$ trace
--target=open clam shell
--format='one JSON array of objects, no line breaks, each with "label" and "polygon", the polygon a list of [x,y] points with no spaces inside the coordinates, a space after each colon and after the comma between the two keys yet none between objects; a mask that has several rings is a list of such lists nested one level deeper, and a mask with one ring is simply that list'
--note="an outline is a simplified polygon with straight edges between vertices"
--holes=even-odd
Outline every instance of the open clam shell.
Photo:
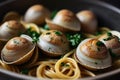
[{"label": "open clam shell", "polygon": [[7,42],[7,43],[4,47],[1,52],[1,57],[2,61],[3,61],[7,64],[16,64],[16,65],[25,63],[26,62],[30,59],[33,54],[35,47],[35,43],[34,45],[31,41],[31,38],[30,37],[26,35],[28,37],[26,38],[23,37],[25,36],[21,37],[17,37],[13,38]]},{"label": "open clam shell", "polygon": [[48,18],[46,18],[46,22],[50,29],[54,30],[58,30],[64,32],[74,31],[75,32],[80,31],[81,27],[80,21],[78,19],[72,11],[65,9],[61,10],[60,10],[53,19],[54,20],[52,20]]},{"label": "open clam shell", "polygon": [[[80,43],[76,50],[75,57],[78,62],[85,67],[91,70],[95,70],[104,69],[110,67],[112,62],[111,59],[111,57],[108,51],[107,50],[106,46],[98,40],[96,39],[86,39]],[[101,45],[97,46],[96,47],[96,43],[99,44],[99,41]]]}]

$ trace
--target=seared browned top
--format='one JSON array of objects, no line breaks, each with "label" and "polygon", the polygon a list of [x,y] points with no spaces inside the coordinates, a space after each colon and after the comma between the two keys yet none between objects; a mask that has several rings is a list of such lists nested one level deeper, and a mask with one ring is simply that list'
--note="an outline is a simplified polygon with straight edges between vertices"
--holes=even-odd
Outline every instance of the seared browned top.
[{"label": "seared browned top", "polygon": [[6,45],[6,49],[11,50],[19,50],[26,49],[26,48],[31,46],[30,42],[26,39],[21,37],[14,37],[16,38],[12,38]]},{"label": "seared browned top", "polygon": [[55,30],[49,30],[51,31],[47,31],[42,34],[40,38],[45,41],[49,42],[49,43],[57,45],[61,45],[67,43],[68,43],[68,41],[66,37],[62,32]]},{"label": "seared browned top", "polygon": [[23,29],[24,27],[20,22],[13,20],[11,20],[6,23],[8,23],[7,26],[12,29],[19,30],[19,29]]},{"label": "seared browned top", "polygon": [[69,22],[73,22],[71,21],[75,20],[75,17],[77,20],[77,18],[73,12],[69,10],[65,9],[61,10],[55,15],[63,18],[60,18],[63,20],[61,21]]},{"label": "seared browned top", "polygon": [[92,39],[88,41],[82,45],[81,45],[80,49],[83,54],[89,57],[97,59],[101,59],[106,58],[108,52],[106,47],[103,43],[96,39]]}]

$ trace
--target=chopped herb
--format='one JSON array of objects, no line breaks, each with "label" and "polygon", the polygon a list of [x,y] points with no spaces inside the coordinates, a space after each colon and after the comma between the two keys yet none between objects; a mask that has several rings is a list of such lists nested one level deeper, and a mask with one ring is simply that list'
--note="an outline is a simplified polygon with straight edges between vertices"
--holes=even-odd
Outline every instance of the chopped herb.
[{"label": "chopped herb", "polygon": [[48,50],[50,53],[51,48],[49,46]]},{"label": "chopped herb", "polygon": [[62,66],[68,67],[69,65],[66,63],[62,62],[61,65]]},{"label": "chopped herb", "polygon": [[107,38],[102,40],[107,41],[113,39],[110,37]]},{"label": "chopped herb", "polygon": [[45,30],[49,30],[49,26],[47,24],[43,27]]},{"label": "chopped herb", "polygon": [[117,55],[114,53],[113,53],[111,49],[108,49],[110,53],[110,54],[112,57],[116,57]]},{"label": "chopped herb", "polygon": [[67,33],[66,36],[70,43],[70,46],[73,47],[77,47],[80,42],[85,39],[85,36],[83,34],[79,33],[73,34]]},{"label": "chopped herb", "polygon": [[16,44],[19,44],[19,42],[15,40],[12,41]]},{"label": "chopped herb", "polygon": [[112,33],[108,32],[107,33],[108,36],[112,36]]},{"label": "chopped herb", "polygon": [[61,34],[62,36],[62,32],[58,31],[55,31],[55,34],[60,36]]},{"label": "chopped herb", "polygon": [[97,46],[101,46],[105,44],[100,41],[99,40],[96,44]]},{"label": "chopped herb", "polygon": [[52,33],[48,32],[45,34],[48,35]]},{"label": "chopped herb", "polygon": [[31,31],[33,30],[30,28],[28,28],[25,34],[29,35],[33,40],[33,41],[31,42],[36,43],[39,39],[40,34],[35,31]]},{"label": "chopped herb", "polygon": [[99,63],[95,62],[96,65]]},{"label": "chopped herb", "polygon": [[53,11],[51,15],[51,19],[53,19],[56,15],[58,11],[56,10],[54,11]]},{"label": "chopped herb", "polygon": [[102,40],[106,41],[111,40],[113,38],[111,33],[109,32],[107,32],[107,34],[108,38]]},{"label": "chopped herb", "polygon": [[24,69],[20,71],[22,72],[20,73],[24,74],[28,74],[29,70],[28,69]]},{"label": "chopped herb", "polygon": [[94,34],[97,36],[102,34],[103,33],[99,31]]}]

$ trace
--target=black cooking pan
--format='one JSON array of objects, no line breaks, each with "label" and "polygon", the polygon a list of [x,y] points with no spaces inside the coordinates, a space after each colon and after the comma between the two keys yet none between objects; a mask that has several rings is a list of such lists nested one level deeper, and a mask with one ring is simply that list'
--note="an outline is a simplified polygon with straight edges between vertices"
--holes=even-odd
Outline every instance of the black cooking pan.
[{"label": "black cooking pan", "polygon": [[[7,13],[9,11],[16,11],[20,13],[20,14],[24,14],[25,12],[31,5],[36,4],[41,4],[45,6],[52,11],[53,10],[67,9],[71,10],[76,13],[77,12],[81,10],[86,10],[84,9],[91,10],[96,14],[99,24],[99,26],[105,26],[109,27],[114,30],[120,31],[120,10],[110,5],[96,0],[97,1],[89,0],[9,0],[1,4],[0,5],[0,21],[1,21],[5,13]],[[5,80],[3,79],[9,80],[7,79],[16,80],[21,80],[25,79],[26,80],[26,79],[30,80],[30,79],[34,80],[33,79],[37,80],[36,78],[30,77],[24,75],[20,75],[16,73],[11,72],[1,69],[0,70],[0,80]],[[103,80],[107,79],[111,80],[111,78],[113,78],[117,80],[118,79],[120,79],[119,77],[120,73],[120,69],[116,69],[118,70],[111,71],[107,73],[102,74],[95,77],[82,79],[82,80],[101,79],[105,79]]]}]

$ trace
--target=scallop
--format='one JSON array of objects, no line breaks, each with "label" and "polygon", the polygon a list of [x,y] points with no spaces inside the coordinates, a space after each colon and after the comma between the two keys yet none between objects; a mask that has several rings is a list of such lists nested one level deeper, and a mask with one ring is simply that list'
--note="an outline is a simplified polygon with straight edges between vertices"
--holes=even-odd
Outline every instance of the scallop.
[{"label": "scallop", "polygon": [[72,11],[65,9],[61,10],[60,10],[53,19],[53,20],[47,18],[46,21],[46,22],[50,29],[54,30],[58,30],[64,32],[74,31],[75,32],[80,31],[81,27],[81,26],[80,22],[76,16]]},{"label": "scallop", "polygon": [[[107,47],[108,48],[112,56],[114,55],[114,56],[119,56],[120,55],[120,40],[119,39],[120,36],[119,36],[120,34],[118,34],[120,32],[112,31],[112,32],[109,32],[101,36],[99,39],[100,40],[103,42]],[[114,33],[112,34],[112,33]],[[114,35],[114,34],[116,34]],[[119,37],[118,37],[119,36]]]},{"label": "scallop", "polygon": [[38,4],[31,6],[26,12],[24,17],[24,21],[30,23],[34,23],[39,25],[44,23],[45,21],[46,16],[47,17],[50,17],[50,13],[51,14],[49,10],[43,6]]},{"label": "scallop", "polygon": [[7,21],[1,25],[0,30],[0,40],[5,41],[7,41],[12,38],[18,36],[22,33],[25,32],[26,29],[24,27],[20,22],[13,20],[9,20],[11,21]]},{"label": "scallop", "polygon": [[47,31],[41,34],[41,37],[40,35],[39,40],[37,44],[38,44],[38,46],[43,52],[44,53],[49,56],[58,56],[62,55],[66,53],[70,50],[69,46],[69,42],[66,37],[62,32],[55,30],[49,30],[51,31]]},{"label": "scallop", "polygon": [[83,29],[80,29],[84,32],[91,33],[93,33],[97,31],[97,20],[94,13],[92,11],[88,10],[85,10],[78,12],[76,15],[80,21],[82,26],[81,28]]},{"label": "scallop", "polygon": [[22,64],[26,62],[30,59],[33,54],[35,48],[35,44],[33,44],[31,40],[32,40],[32,38],[26,35],[26,38],[24,38],[25,36],[24,34],[23,37],[15,37],[9,40],[4,47],[1,52],[1,57],[2,61],[3,61],[7,64],[18,64],[16,65],[21,64]]},{"label": "scallop", "polygon": [[88,39],[86,39],[81,42],[78,46],[76,50],[75,57],[78,62],[85,67],[91,70],[95,70],[104,69],[110,67],[112,62],[111,57],[105,45],[100,41],[96,39],[90,38]]}]

